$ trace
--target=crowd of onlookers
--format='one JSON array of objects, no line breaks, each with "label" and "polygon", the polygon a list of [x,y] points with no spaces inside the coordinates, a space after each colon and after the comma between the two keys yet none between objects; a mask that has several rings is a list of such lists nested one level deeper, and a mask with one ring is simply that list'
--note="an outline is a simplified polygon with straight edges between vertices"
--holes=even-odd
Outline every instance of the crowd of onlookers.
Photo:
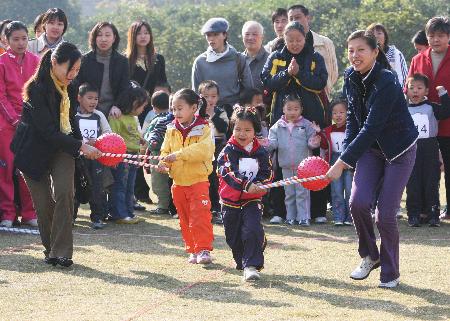
[{"label": "crowd of onlookers", "polygon": [[[339,75],[333,41],[310,29],[310,12],[302,5],[295,5],[287,9],[279,8],[272,13],[272,21],[276,37],[264,44],[264,28],[258,21],[247,21],[241,29],[245,51],[240,53],[227,41],[229,25],[225,18],[212,18],[203,25],[201,32],[205,37],[207,49],[196,58],[192,67],[192,90],[205,100],[204,117],[210,126],[214,144],[214,156],[211,160],[212,172],[208,175],[211,212],[215,222],[222,223],[220,168],[220,154],[233,134],[232,117],[239,106],[254,110],[261,122],[256,134],[259,144],[269,151],[276,181],[296,175],[297,165],[310,155],[321,156],[332,164],[339,158],[345,137],[347,104],[344,96],[332,92]],[[135,21],[128,30],[125,54],[118,52],[120,37],[117,29],[112,22],[98,22],[89,33],[90,51],[83,54],[79,65],[69,65],[68,71],[75,70],[69,86],[62,84],[61,120],[63,116],[65,98],[77,104],[69,106],[76,112],[74,127],[79,128],[84,143],[91,144],[102,134],[113,132],[123,136],[129,154],[161,155],[166,133],[175,120],[173,96],[166,74],[164,56],[157,52],[151,26],[146,21]],[[424,223],[439,227],[439,217],[448,218],[445,206],[440,214],[439,192],[440,162],[444,165],[447,204],[450,198],[450,110],[446,89],[450,89],[450,53],[448,49],[450,26],[448,18],[436,17],[428,21],[424,29],[415,33],[412,42],[418,53],[412,60],[409,67],[400,49],[392,43],[388,33],[389,26],[373,23],[366,30],[374,34],[409,102],[410,111],[419,133],[416,164],[407,187],[406,209],[410,226],[418,226]],[[34,30],[35,38],[30,41],[27,27],[20,21],[5,20],[0,23],[0,178],[0,226],[11,227],[21,215],[21,224],[35,226],[39,224],[27,186],[14,163],[14,155],[10,148],[24,107],[22,93],[27,82],[32,79],[39,65],[61,63],[50,52],[63,44],[68,25],[67,17],[61,9],[52,8],[36,17]],[[138,202],[155,203],[152,214],[178,216],[171,192],[173,177],[152,167],[141,168],[124,162],[113,168],[105,167],[95,160],[77,159],[75,174],[88,176],[90,183],[90,194],[84,201],[79,196],[71,212],[74,220],[80,202],[89,202],[93,229],[103,228],[107,220],[121,224],[135,224],[142,220],[133,210],[145,208]],[[327,203],[331,204],[333,221],[336,226],[352,224],[349,205],[353,171],[349,168],[342,177],[325,190],[310,192],[299,184],[275,188],[263,197],[264,215],[270,218],[270,223],[308,226],[312,222],[327,223]],[[249,171],[253,165],[238,163]],[[157,165],[158,160],[150,160],[148,164]],[[59,209],[67,211],[68,202]],[[375,196],[373,204],[375,210],[377,200]]]}]

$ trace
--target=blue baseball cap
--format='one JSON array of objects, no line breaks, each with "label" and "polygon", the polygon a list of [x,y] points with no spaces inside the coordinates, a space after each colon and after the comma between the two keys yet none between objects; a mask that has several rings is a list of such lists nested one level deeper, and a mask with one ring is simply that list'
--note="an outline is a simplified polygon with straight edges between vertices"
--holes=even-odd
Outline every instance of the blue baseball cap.
[{"label": "blue baseball cap", "polygon": [[211,18],[204,24],[201,30],[201,34],[205,34],[209,32],[219,33],[223,32],[227,32],[229,28],[229,24],[227,20],[223,18]]}]

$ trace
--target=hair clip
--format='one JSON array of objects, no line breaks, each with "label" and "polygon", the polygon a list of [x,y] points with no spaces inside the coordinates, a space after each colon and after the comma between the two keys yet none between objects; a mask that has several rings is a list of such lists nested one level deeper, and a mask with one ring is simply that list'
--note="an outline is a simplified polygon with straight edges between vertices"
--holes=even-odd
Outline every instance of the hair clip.
[{"label": "hair clip", "polygon": [[254,115],[256,115],[257,111],[255,107],[251,106],[249,107],[247,107],[246,110],[247,111]]}]

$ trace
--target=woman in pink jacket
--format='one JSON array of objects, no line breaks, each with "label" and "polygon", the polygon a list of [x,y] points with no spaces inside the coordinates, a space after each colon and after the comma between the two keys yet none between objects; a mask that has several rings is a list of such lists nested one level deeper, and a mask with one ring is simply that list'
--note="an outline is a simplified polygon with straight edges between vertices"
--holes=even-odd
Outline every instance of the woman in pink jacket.
[{"label": "woman in pink jacket", "polygon": [[[0,212],[0,226],[11,227],[16,217],[16,207],[14,201],[14,183],[13,178],[15,169],[13,162],[13,155],[9,147],[22,112],[22,92],[24,85],[34,73],[39,63],[39,57],[27,51],[28,39],[28,31],[26,25],[18,21],[13,21],[6,26],[5,33],[9,48],[5,53],[0,56]],[[22,220],[22,224],[27,224],[33,226],[37,226],[36,214],[34,210],[28,189],[22,177],[18,174]]]}]

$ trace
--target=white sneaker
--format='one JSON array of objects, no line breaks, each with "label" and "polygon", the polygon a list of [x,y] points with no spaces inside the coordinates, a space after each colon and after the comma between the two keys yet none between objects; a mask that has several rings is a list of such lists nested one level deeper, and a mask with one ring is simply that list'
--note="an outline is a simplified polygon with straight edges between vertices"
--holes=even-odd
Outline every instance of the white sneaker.
[{"label": "white sneaker", "polygon": [[374,261],[371,260],[370,256],[365,256],[367,257],[363,258],[359,266],[351,273],[350,278],[354,279],[355,280],[362,280],[368,277],[371,271],[379,267],[380,265],[380,260]]},{"label": "white sneaker", "polygon": [[26,221],[22,221],[21,224],[26,225],[33,227],[38,227],[38,223],[37,219],[33,219]]},{"label": "white sneaker", "polygon": [[283,223],[283,219],[281,217],[277,216],[273,216],[269,222],[271,224],[279,224]]},{"label": "white sneaker", "polygon": [[327,222],[327,218],[325,217],[318,217],[316,218],[315,219],[315,223],[322,224]]},{"label": "white sneaker", "polygon": [[295,225],[296,221],[294,220],[287,220],[284,222],[288,225]]},{"label": "white sneaker", "polygon": [[380,288],[394,288],[398,286],[399,284],[399,278],[398,278],[388,282],[379,282],[381,283],[377,286]]},{"label": "white sneaker", "polygon": [[246,281],[260,280],[260,275],[256,268],[252,266],[248,266],[250,267],[245,267],[244,270],[243,280]]},{"label": "white sneaker", "polygon": [[0,222],[0,226],[4,227],[11,228],[13,224],[13,221],[7,220],[3,220]]},{"label": "white sneaker", "polygon": [[310,222],[309,219],[303,219],[305,220],[300,220],[299,225],[302,226],[310,226]]}]

